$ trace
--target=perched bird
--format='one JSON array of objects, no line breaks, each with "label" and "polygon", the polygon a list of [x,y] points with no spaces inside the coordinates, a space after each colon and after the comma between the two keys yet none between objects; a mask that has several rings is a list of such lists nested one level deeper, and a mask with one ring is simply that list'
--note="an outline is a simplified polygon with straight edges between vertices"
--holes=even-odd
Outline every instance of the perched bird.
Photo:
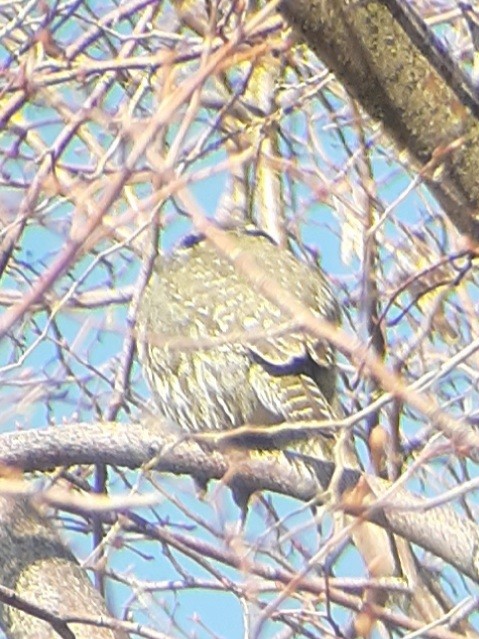
[{"label": "perched bird", "polygon": [[[332,451],[336,438],[327,435],[313,437],[303,423],[335,419],[336,377],[335,352],[331,345],[300,329],[292,313],[264,296],[251,281],[206,239],[188,239],[168,257],[158,257],[140,304],[137,333],[140,358],[160,415],[179,427],[185,434],[230,430],[244,425],[265,426],[272,431],[271,448],[284,448],[284,440],[277,445],[274,426],[285,422],[298,427],[299,437],[294,437],[294,446],[307,454],[337,462],[336,448]],[[268,279],[277,283],[279,297],[286,290],[319,318],[338,324],[340,315],[336,298],[323,272],[300,261],[290,251],[277,247],[265,234],[231,231],[227,234],[240,250],[249,253]],[[428,622],[439,614],[438,605],[422,576],[410,572],[415,560],[405,539],[396,547],[396,540],[383,529],[369,522],[357,520],[352,528],[352,538],[374,578],[397,577],[411,579],[411,614]],[[365,605],[376,604],[384,605],[387,599],[386,590],[366,590]],[[233,493],[245,517],[249,494],[233,489]],[[360,468],[354,449],[347,455],[347,465]],[[353,496],[361,504],[364,488]],[[374,620],[366,607],[368,628]]]},{"label": "perched bird", "polygon": [[[271,425],[272,440],[260,447],[278,448],[285,445],[275,443],[273,424],[315,422],[333,418],[336,389],[335,350],[327,343],[301,330],[291,314],[268,299],[205,238],[190,238],[168,258],[158,257],[140,304],[137,333],[140,358],[160,415],[187,433],[230,430],[243,425]],[[229,235],[242,250],[253,256],[258,266],[282,289],[293,295],[319,318],[338,324],[340,315],[337,301],[323,272],[300,261],[288,250],[279,247],[267,236],[260,232],[228,231]],[[331,458],[332,435],[313,438],[305,429],[293,438],[302,452]]]},{"label": "perched bird", "polygon": [[[168,258],[158,257],[140,304],[137,331],[139,354],[160,415],[175,424],[185,433],[225,432],[248,424],[252,432],[256,428],[272,433],[270,442],[261,439],[261,445],[255,445],[254,439],[247,442],[249,448],[281,449],[290,444],[276,440],[277,425],[286,424],[294,434],[293,449],[324,460],[337,460],[336,435],[332,430],[313,436],[304,424],[336,419],[336,368],[334,348],[328,343],[302,330],[295,321],[294,314],[261,293],[252,282],[207,240],[197,238],[186,242]],[[277,283],[279,297],[286,290],[320,319],[339,324],[340,316],[338,304],[324,273],[300,261],[289,251],[276,246],[270,238],[258,232],[230,231],[228,235],[238,248],[254,258],[255,263],[269,280]],[[355,524],[352,536],[368,566],[379,563],[385,577],[397,574],[388,534],[371,523],[363,522]],[[233,487],[233,494],[245,518],[250,494]],[[347,465],[359,466],[354,452],[346,451]]]}]

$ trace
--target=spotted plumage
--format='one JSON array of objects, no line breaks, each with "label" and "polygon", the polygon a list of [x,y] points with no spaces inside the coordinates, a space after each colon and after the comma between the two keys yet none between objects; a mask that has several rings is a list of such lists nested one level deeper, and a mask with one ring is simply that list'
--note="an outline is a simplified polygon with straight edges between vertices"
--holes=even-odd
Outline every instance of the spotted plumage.
[{"label": "spotted plumage", "polygon": [[[158,257],[141,302],[138,319],[138,342],[140,358],[160,414],[188,434],[215,430],[228,430],[244,425],[300,424],[334,418],[336,375],[335,353],[329,344],[298,329],[293,316],[258,292],[247,278],[207,240],[189,240],[167,257]],[[338,305],[323,272],[302,262],[289,251],[278,247],[267,237],[259,233],[229,232],[239,247],[252,255],[267,277],[277,283],[278,291],[287,290],[319,317],[334,323],[340,322]],[[323,438],[312,439],[306,430],[299,437],[302,450],[324,456]],[[270,447],[276,447],[273,435]]]}]

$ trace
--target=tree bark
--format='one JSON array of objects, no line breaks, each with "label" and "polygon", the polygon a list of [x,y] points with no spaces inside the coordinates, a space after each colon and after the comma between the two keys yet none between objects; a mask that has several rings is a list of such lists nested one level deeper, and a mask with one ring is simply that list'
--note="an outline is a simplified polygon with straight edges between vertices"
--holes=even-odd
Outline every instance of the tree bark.
[{"label": "tree bark", "polygon": [[479,160],[477,152],[479,141],[478,103],[469,82],[417,15],[392,0],[283,0],[280,8],[283,14],[295,27],[299,38],[307,43],[373,118],[380,121],[401,149],[406,149],[426,183],[456,227],[475,242],[479,241]]},{"label": "tree bark", "polygon": [[[55,639],[59,637],[66,639],[91,639],[92,635],[99,639],[127,639],[126,633],[96,624],[68,623],[71,618],[101,619],[110,616],[104,602],[73,555],[67,548],[52,525],[26,498],[1,496],[0,501],[0,582],[3,588],[0,598],[0,624],[9,639]],[[12,591],[9,597],[6,588]]]}]

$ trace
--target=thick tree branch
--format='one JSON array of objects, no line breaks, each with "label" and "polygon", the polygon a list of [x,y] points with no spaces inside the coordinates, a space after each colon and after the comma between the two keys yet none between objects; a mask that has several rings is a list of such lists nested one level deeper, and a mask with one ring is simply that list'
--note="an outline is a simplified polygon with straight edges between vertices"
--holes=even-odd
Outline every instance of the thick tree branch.
[{"label": "thick tree branch", "polygon": [[74,557],[61,540],[53,526],[25,498],[0,496],[0,584],[11,591],[0,591],[0,624],[11,638],[18,639],[53,639],[57,637],[81,639],[90,639],[92,635],[92,624],[69,622],[73,618],[79,619],[96,617],[95,637],[99,639],[127,639],[126,633],[121,630],[111,630],[101,623],[101,618],[110,617],[105,604]]},{"label": "thick tree branch", "polygon": [[[420,30],[421,20],[408,8],[407,12],[391,0],[367,0],[359,2],[351,0],[283,0],[280,11],[297,29],[300,38],[306,42],[335,74],[372,117],[381,121],[401,148],[406,148],[417,164],[425,181],[457,228],[477,242],[479,238],[479,162],[477,151],[479,140],[479,123],[473,113],[478,113],[477,100],[461,73],[447,57],[447,51],[441,50],[433,55],[436,44],[432,36],[426,39],[427,29]],[[441,64],[430,63],[441,58]],[[427,56],[423,53],[427,50],[432,52]]]},{"label": "thick tree branch", "polygon": [[[200,446],[197,442],[185,440],[164,432],[160,425],[150,421],[142,424],[76,424],[43,430],[8,434],[0,437],[0,464],[22,468],[26,471],[43,470],[61,465],[101,463],[132,468],[147,467],[163,472],[192,475],[202,481],[223,478],[228,471],[229,483],[236,490],[251,493],[258,490],[268,490],[306,501],[316,498],[321,502],[321,494],[329,485],[334,469],[333,463],[308,459],[308,466],[302,460],[307,458],[276,453],[265,453],[261,456],[232,456]],[[463,573],[479,583],[479,527],[469,520],[460,517],[452,507],[444,506],[426,510],[427,501],[399,487],[392,490],[390,483],[373,476],[365,475],[366,499],[361,501],[344,499],[342,506],[350,512],[365,518],[415,543],[454,566]],[[358,485],[362,474],[352,469],[344,469],[338,485],[339,494],[343,496]],[[376,506],[376,499],[387,490],[387,501]]]}]

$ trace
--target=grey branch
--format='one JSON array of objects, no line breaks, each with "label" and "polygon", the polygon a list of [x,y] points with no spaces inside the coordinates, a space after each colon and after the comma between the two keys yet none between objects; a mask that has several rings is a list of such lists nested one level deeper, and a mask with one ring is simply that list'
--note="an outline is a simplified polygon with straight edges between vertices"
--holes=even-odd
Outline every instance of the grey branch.
[{"label": "grey branch", "polygon": [[[0,464],[20,468],[26,471],[44,470],[61,465],[87,464],[100,463],[138,469],[148,463],[157,471],[193,475],[201,480],[221,479],[230,469],[228,455],[177,435],[165,434],[165,425],[151,420],[134,424],[74,424],[37,431],[10,433],[0,437]],[[460,517],[452,507],[442,506],[426,511],[427,501],[401,488],[393,491],[384,505],[361,510],[361,516],[417,544],[452,565],[479,584],[478,550],[479,546],[479,527],[470,520]],[[235,487],[251,493],[258,490],[268,490],[307,501],[317,497],[329,484],[334,471],[333,462],[308,459],[307,464],[298,459],[291,464],[291,456],[264,453],[261,457],[247,458],[235,467],[233,480]],[[358,470],[345,468],[342,472],[338,488],[341,494],[357,485],[362,475]],[[391,484],[374,476],[365,475],[366,481],[375,496],[390,489]]]}]

